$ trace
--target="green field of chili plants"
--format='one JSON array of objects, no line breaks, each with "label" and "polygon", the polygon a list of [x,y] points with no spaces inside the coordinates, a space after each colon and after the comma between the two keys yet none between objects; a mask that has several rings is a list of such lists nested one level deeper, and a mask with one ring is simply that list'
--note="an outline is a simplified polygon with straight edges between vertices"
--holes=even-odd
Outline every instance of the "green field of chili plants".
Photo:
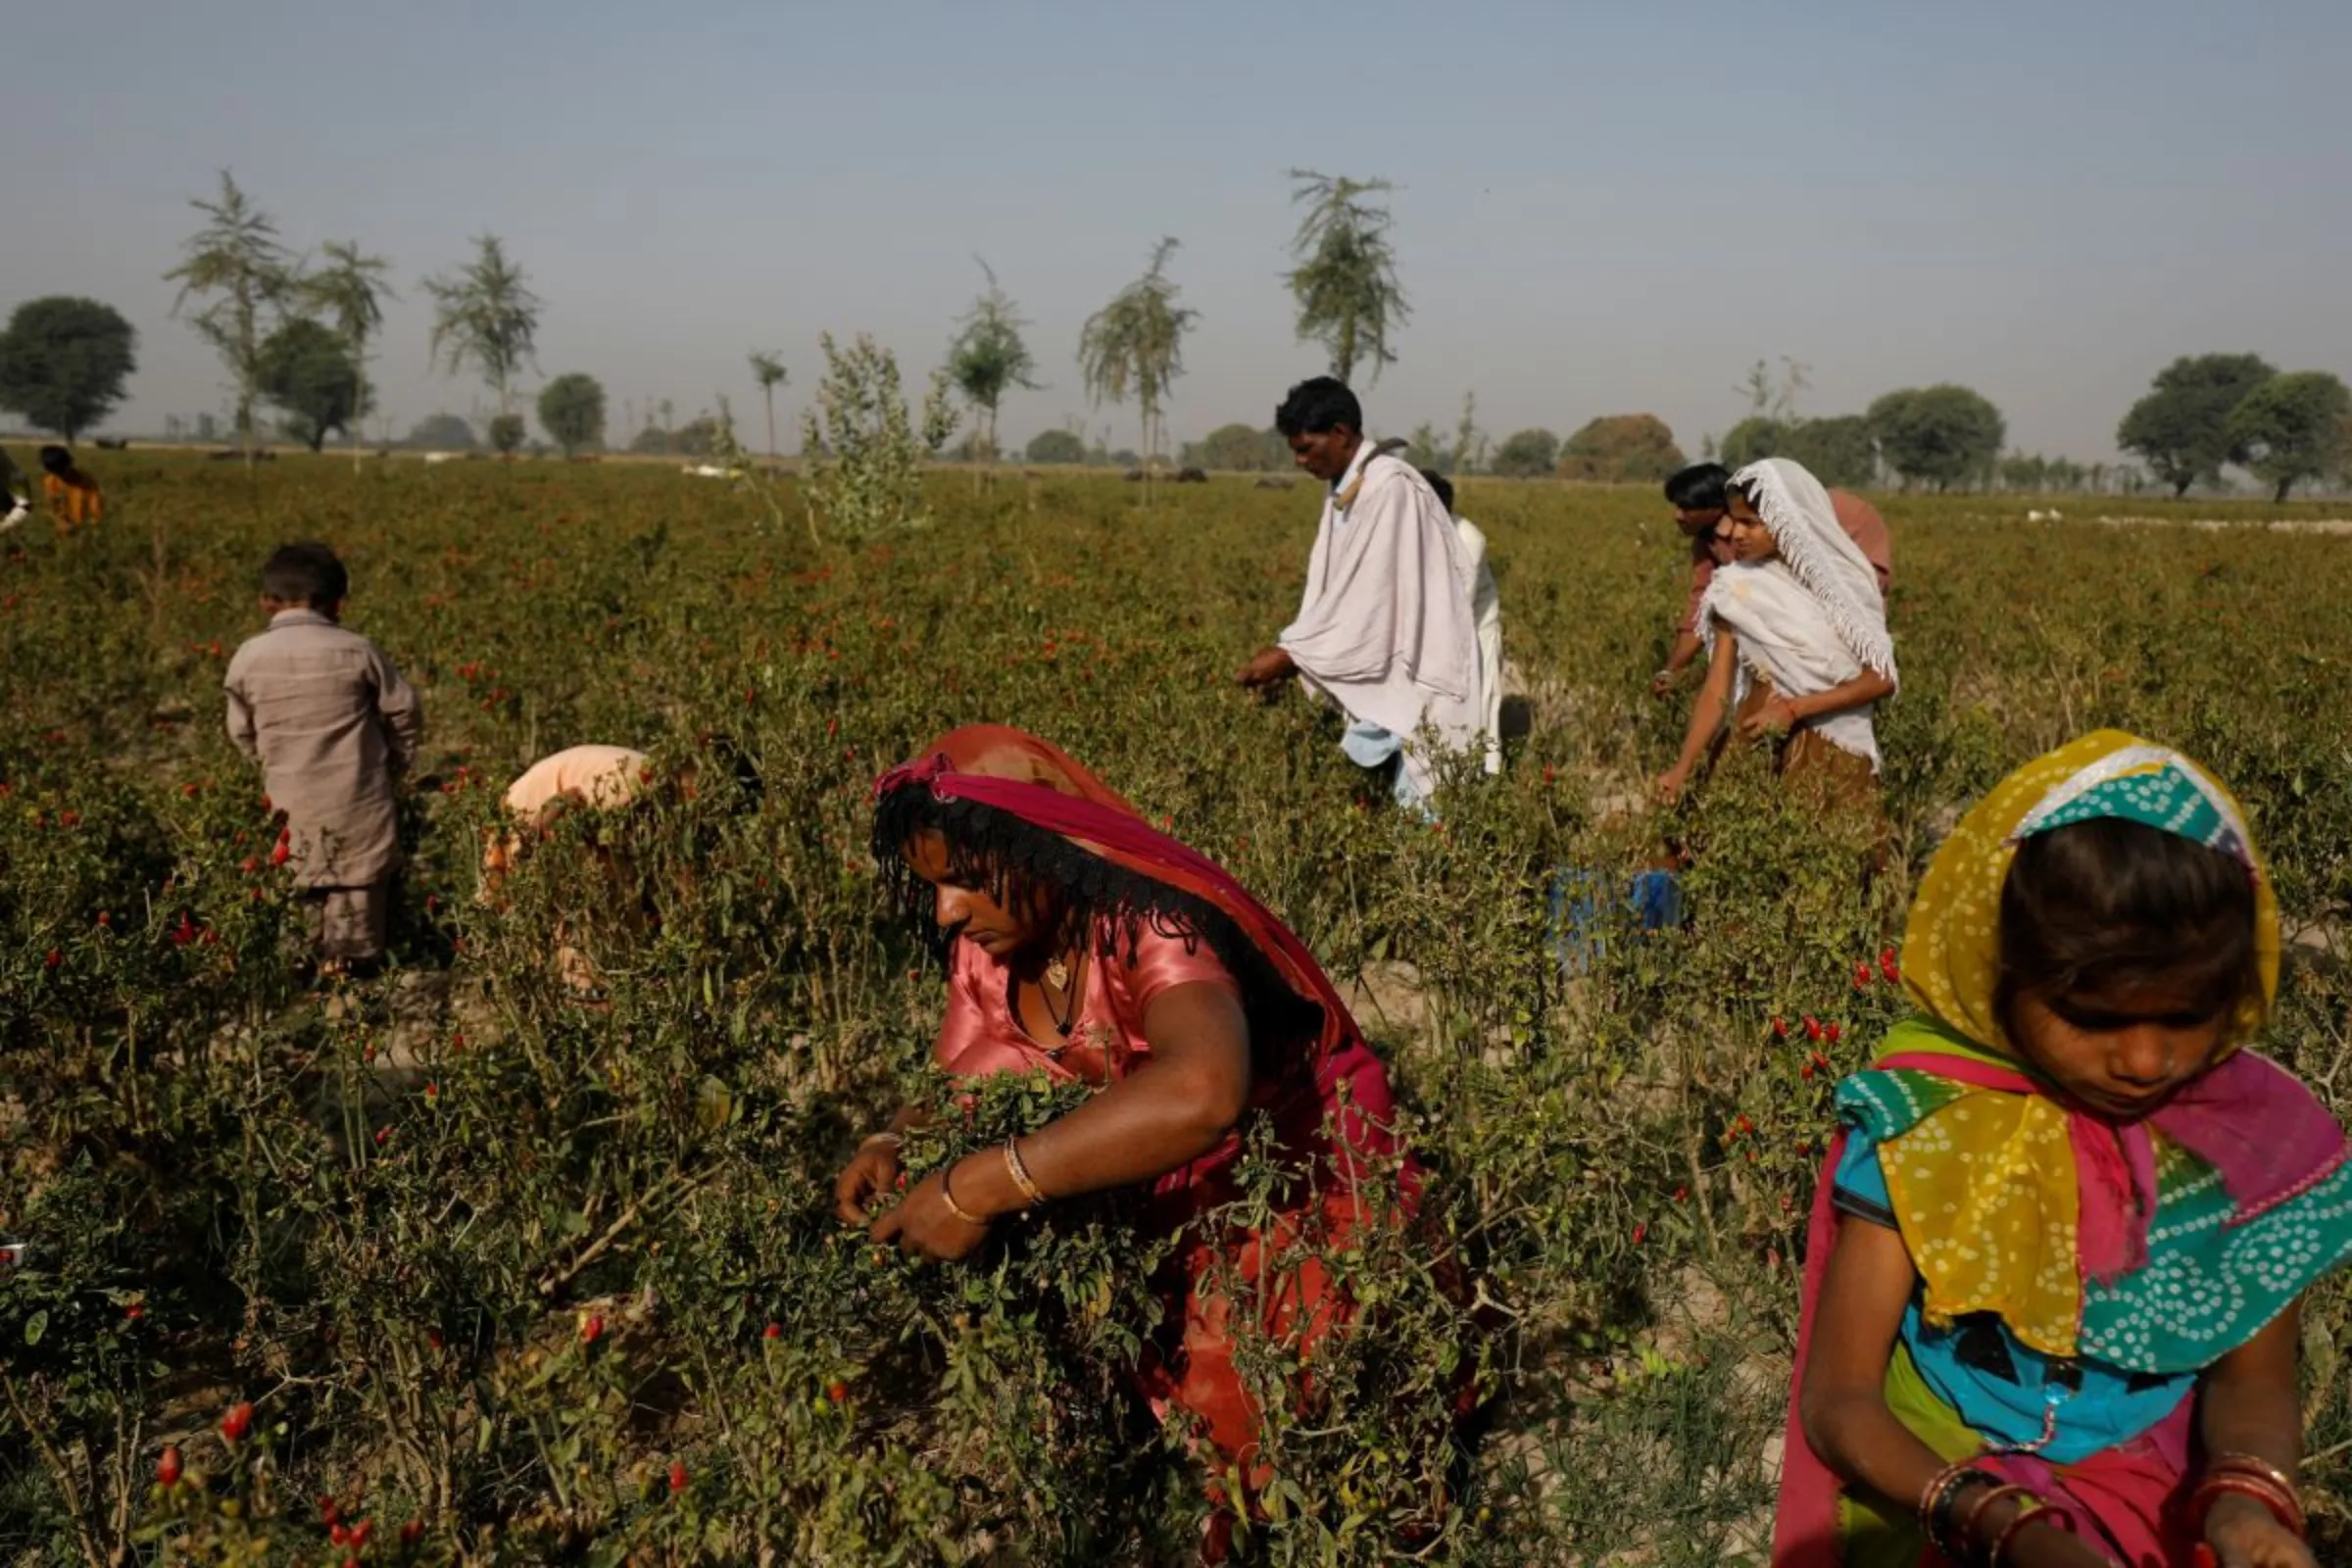
[{"label": "green field of chili plants", "polygon": [[[1376,803],[1307,704],[1246,699],[1230,676],[1294,609],[1317,499],[1226,476],[1155,494],[1105,477],[933,474],[931,526],[858,548],[817,541],[724,483],[622,466],[271,463],[257,471],[131,452],[110,463],[105,526],[65,539],[36,522],[0,541],[0,1224],[25,1250],[0,1285],[0,1551],[10,1563],[1137,1563],[1185,1559],[1201,1504],[1178,1446],[1120,1388],[1152,1323],[1152,1251],[1103,1207],[1069,1206],[956,1270],[882,1257],[830,1216],[833,1172],[901,1099],[941,1096],[926,1064],[940,977],[884,909],[865,846],[870,777],[952,724],[1010,721],[1056,741],[1278,910],[1343,983],[1400,1084],[1443,1248],[1479,1285],[1475,1325],[1435,1283],[1431,1251],[1381,1241],[1332,1260],[1368,1318],[1266,1436],[1276,1479],[1245,1557],[1272,1563],[1760,1563],[1769,1526],[1804,1218],[1836,1076],[1863,1062],[1902,1003],[1887,980],[1913,877],[1959,809],[2018,761],[2099,723],[2136,728],[2206,760],[2251,808],[2298,940],[2270,1047],[2348,1110],[2352,874],[2352,540],[2309,531],[2025,521],[2022,501],[1889,497],[1902,695],[1880,717],[1897,857],[1881,877],[1737,760],[1671,817],[1638,806],[1680,734],[1683,707],[1646,695],[1686,590],[1682,546],[1649,493],[1471,479],[1460,505],[1490,535],[1528,726],[1499,780],[1467,780],[1434,829]],[[427,707],[392,972],[335,993],[303,989],[283,956],[294,922],[261,791],[220,726],[224,658],[259,625],[254,574],[276,542],[333,542],[355,580],[347,618],[400,663]],[[478,843],[506,781],[542,754],[589,741],[675,754],[710,730],[733,735],[765,780],[756,811],[691,802],[619,828],[660,920],[618,920],[576,818],[519,872],[503,912],[476,906]],[[2308,1318],[2310,1494],[2338,1552],[2352,1506],[2352,1312],[2338,1284]],[[1646,938],[1606,923],[1561,960],[1547,912],[1554,883],[1612,882],[1684,853],[1688,929]],[[559,917],[599,956],[610,1008],[567,1002],[547,958]],[[995,1085],[960,1137],[1033,1124],[1055,1108],[1042,1087]],[[1466,1360],[1487,1404],[1464,1448],[1435,1419]]]}]

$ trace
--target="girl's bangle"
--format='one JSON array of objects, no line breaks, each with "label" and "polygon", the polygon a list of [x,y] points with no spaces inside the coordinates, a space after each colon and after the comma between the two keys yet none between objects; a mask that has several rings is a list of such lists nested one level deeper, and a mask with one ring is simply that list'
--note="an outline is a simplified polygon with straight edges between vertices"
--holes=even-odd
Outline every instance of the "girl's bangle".
[{"label": "girl's bangle", "polygon": [[1022,1192],[1031,1206],[1045,1203],[1047,1197],[1030,1176],[1018,1152],[1017,1136],[1007,1138],[1003,1147],[1003,1155],[1007,1171],[1018,1190]]},{"label": "girl's bangle", "polygon": [[1960,1543],[1954,1539],[1951,1516],[1954,1503],[1967,1485],[1979,1484],[1997,1489],[2003,1485],[2001,1478],[1977,1466],[1973,1458],[1952,1463],[1933,1477],[1921,1494],[1916,1515],[1922,1533],[1936,1549],[1955,1561],[1961,1560]]},{"label": "girl's bangle", "polygon": [[2209,1474],[2192,1493],[2189,1511],[2201,1537],[2209,1511],[2223,1494],[2243,1495],[2261,1504],[2286,1531],[2300,1539],[2306,1535],[2307,1520],[2298,1498],[2266,1479],[2232,1470]]},{"label": "girl's bangle", "polygon": [[904,1138],[901,1133],[894,1131],[885,1131],[867,1135],[858,1147],[861,1151],[877,1143],[885,1143],[895,1150],[903,1148]]},{"label": "girl's bangle", "polygon": [[956,1218],[975,1228],[987,1228],[990,1223],[988,1219],[974,1214],[961,1206],[953,1196],[951,1185],[952,1166],[942,1166],[940,1174],[943,1200]]},{"label": "girl's bangle", "polygon": [[2208,1459],[2204,1469],[2208,1476],[2223,1473],[2242,1473],[2258,1477],[2270,1483],[2300,1507],[2300,1492],[2297,1483],[2288,1473],[2256,1454],[2234,1450],[2218,1453]]},{"label": "girl's bangle", "polygon": [[2006,1562],[2013,1541],[2028,1526],[2038,1523],[2054,1528],[2071,1529],[2075,1521],[2071,1510],[2035,1498],[2018,1514],[1991,1544],[1989,1549],[1979,1559],[1985,1568],[1999,1568]]},{"label": "girl's bangle", "polygon": [[1975,1552],[1987,1564],[1998,1563],[1997,1555],[1985,1555],[1986,1540],[1980,1531],[1988,1509],[2002,1498],[2021,1498],[2021,1513],[2030,1513],[2042,1500],[2030,1489],[2019,1485],[1997,1485],[1975,1501],[1959,1524],[1956,1544],[1964,1545]]}]

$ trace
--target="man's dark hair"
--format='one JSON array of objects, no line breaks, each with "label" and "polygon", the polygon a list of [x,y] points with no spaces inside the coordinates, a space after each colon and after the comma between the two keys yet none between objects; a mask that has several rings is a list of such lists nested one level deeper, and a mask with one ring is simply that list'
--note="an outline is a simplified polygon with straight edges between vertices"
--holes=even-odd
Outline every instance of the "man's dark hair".
[{"label": "man's dark hair", "polygon": [[2047,1000],[2158,985],[2180,988],[2205,1017],[2230,1013],[2262,994],[2253,873],[2232,856],[2152,826],[2118,818],[2092,818],[2030,836],[2019,845],[2002,889],[1998,917],[1999,972],[1996,1001],[2004,1025],[2018,997],[2030,994]]},{"label": "man's dark hair", "polygon": [[1360,433],[1363,427],[1360,405],[1354,394],[1341,381],[1328,375],[1309,378],[1291,387],[1275,415],[1276,429],[1285,439],[1300,434],[1322,434],[1343,426]]},{"label": "man's dark hair", "polygon": [[1454,506],[1454,489],[1447,477],[1431,468],[1423,468],[1419,471],[1450,514]]},{"label": "man's dark hair", "polygon": [[1681,511],[1696,512],[1725,510],[1728,506],[1727,490],[1732,471],[1720,463],[1702,463],[1682,467],[1664,482],[1664,494],[1672,506]]},{"label": "man's dark hair", "polygon": [[301,605],[323,611],[349,596],[348,571],[329,546],[318,542],[307,541],[279,546],[263,567],[261,581],[264,595],[286,605]]}]

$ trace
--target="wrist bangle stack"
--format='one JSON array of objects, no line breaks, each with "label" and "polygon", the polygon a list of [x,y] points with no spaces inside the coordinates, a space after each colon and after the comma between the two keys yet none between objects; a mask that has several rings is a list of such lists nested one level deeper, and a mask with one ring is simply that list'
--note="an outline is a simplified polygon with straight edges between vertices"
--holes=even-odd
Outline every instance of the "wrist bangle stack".
[{"label": "wrist bangle stack", "polygon": [[1003,1156],[1008,1173],[1015,1186],[1025,1197],[1030,1207],[1047,1201],[1047,1196],[1031,1178],[1017,1150],[1017,1137],[1008,1137],[1003,1147]]},{"label": "wrist bangle stack", "polygon": [[1997,1546],[1989,1549],[1982,1529],[1988,1511],[1994,1504],[2006,1498],[2019,1499],[2021,1517],[2042,1501],[2032,1490],[2021,1486],[1996,1484],[1970,1506],[1958,1529],[1958,1540],[1977,1554],[1980,1561],[1988,1565],[1997,1562]]},{"label": "wrist bangle stack", "polygon": [[1921,1532],[1937,1551],[1953,1562],[1967,1561],[1967,1553],[1952,1514],[1960,1493],[1973,1484],[1997,1490],[2005,1486],[2000,1477],[1966,1460],[1951,1464],[1935,1476],[1920,1495],[1917,1516]]},{"label": "wrist bangle stack", "polygon": [[2208,1459],[2204,1477],[2191,1494],[2189,1512],[2201,1535],[2204,1520],[2213,1505],[2225,1494],[2243,1495],[2263,1505],[2285,1530],[2301,1539],[2307,1532],[2307,1519],[2295,1484],[2284,1472],[2254,1454],[2228,1451]]}]

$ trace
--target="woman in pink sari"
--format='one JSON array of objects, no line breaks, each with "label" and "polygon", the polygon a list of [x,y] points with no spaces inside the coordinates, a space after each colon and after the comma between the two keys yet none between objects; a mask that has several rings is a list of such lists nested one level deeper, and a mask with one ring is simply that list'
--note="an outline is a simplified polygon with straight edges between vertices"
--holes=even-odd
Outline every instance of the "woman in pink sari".
[{"label": "woman in pink sari", "polygon": [[[1375,1212],[1408,1213],[1418,1180],[1391,1130],[1391,1086],[1343,1002],[1301,942],[1210,859],[1151,828],[1135,809],[1055,747],[1012,728],[974,725],[948,733],[876,783],[875,854],[908,913],[946,954],[950,999],[934,1055],[956,1077],[1029,1071],[1102,1087],[1089,1102],[1030,1135],[970,1155],[918,1183],[872,1224],[872,1236],[938,1259],[960,1259],[978,1250],[997,1220],[1053,1199],[1150,1184],[1152,1223],[1174,1231],[1237,1196],[1232,1174],[1246,1114],[1268,1116],[1285,1159],[1303,1175],[1278,1223],[1341,1237]],[[1312,1260],[1269,1282],[1262,1251],[1274,1238],[1200,1230],[1185,1239],[1168,1304],[1183,1333],[1176,1352],[1138,1373],[1156,1409],[1180,1407],[1199,1419],[1223,1462],[1253,1474],[1258,1410],[1234,1365],[1228,1302],[1206,1277],[1221,1260],[1268,1301],[1266,1330],[1294,1341],[1303,1362],[1348,1311]],[[896,1192],[901,1114],[891,1129],[868,1138],[836,1183],[841,1217],[864,1224],[873,1200]]]}]

